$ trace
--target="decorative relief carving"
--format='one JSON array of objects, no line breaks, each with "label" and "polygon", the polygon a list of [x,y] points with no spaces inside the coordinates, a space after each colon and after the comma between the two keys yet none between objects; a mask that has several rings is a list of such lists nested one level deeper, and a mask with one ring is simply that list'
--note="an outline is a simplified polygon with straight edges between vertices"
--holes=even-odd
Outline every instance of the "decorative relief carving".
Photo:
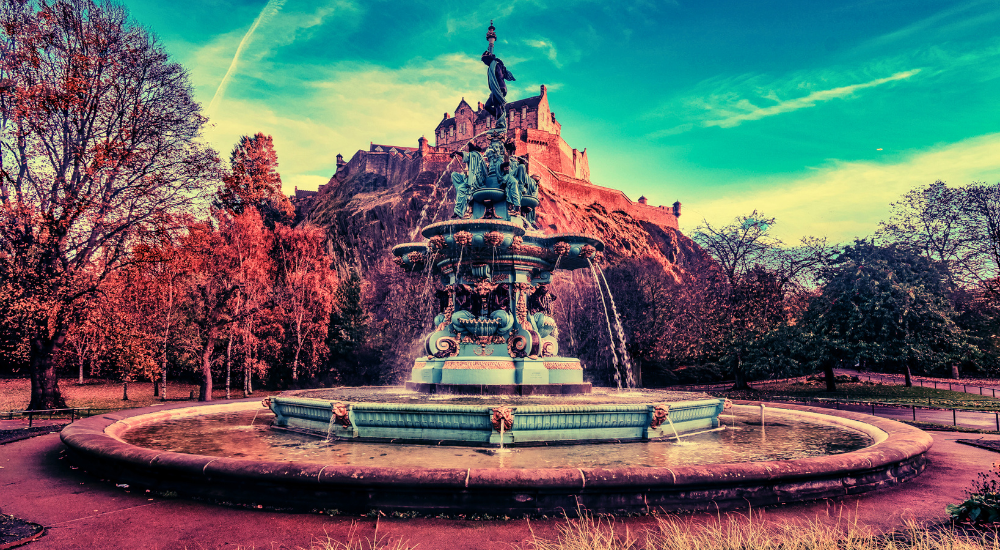
[{"label": "decorative relief carving", "polygon": [[504,234],[497,231],[492,231],[484,234],[483,237],[484,241],[488,246],[495,247],[499,246],[503,241],[505,237]]},{"label": "decorative relief carving", "polygon": [[454,234],[454,238],[455,242],[460,246],[468,246],[472,241],[472,234],[467,231],[460,231]]},{"label": "decorative relief carving", "polygon": [[491,421],[494,431],[501,432],[510,431],[513,424],[513,412],[511,408],[507,407],[497,407],[492,410],[492,417]]},{"label": "decorative relief carving", "polygon": [[415,252],[410,252],[407,256],[412,264],[416,264],[424,261],[425,255],[422,253],[414,251]]},{"label": "decorative relief carving", "polygon": [[429,243],[432,248],[436,250],[440,250],[446,247],[447,245],[446,241],[444,236],[440,235],[435,235],[429,239]]},{"label": "decorative relief carving", "polygon": [[479,369],[502,370],[511,370],[515,369],[514,361],[499,361],[477,360],[473,361],[465,360],[451,360],[445,362],[442,369]]},{"label": "decorative relief carving", "polygon": [[508,353],[511,357],[518,358],[524,358],[527,354],[527,341],[523,336],[515,335],[508,340]]},{"label": "decorative relief carving", "polygon": [[544,367],[549,370],[583,370],[581,365],[578,361],[574,361],[556,362],[550,361],[548,362],[544,362]]},{"label": "decorative relief carving", "polygon": [[667,420],[669,416],[669,404],[661,404],[655,406],[651,421],[650,428],[657,428]]},{"label": "decorative relief carving", "polygon": [[331,409],[332,411],[333,418],[345,428],[350,428],[351,424],[349,418],[349,413],[348,406],[343,403],[338,402],[333,404]]},{"label": "decorative relief carving", "polygon": [[564,256],[568,254],[571,248],[569,244],[564,241],[558,241],[553,247],[553,251],[559,256]]},{"label": "decorative relief carving", "polygon": [[437,358],[442,358],[457,355],[459,348],[459,343],[455,338],[447,337],[442,337],[437,339],[437,341],[433,344],[437,351],[433,355]]},{"label": "decorative relief carving", "polygon": [[597,253],[595,246],[589,245],[582,246],[580,256],[584,258],[592,258]]},{"label": "decorative relief carving", "polygon": [[518,236],[514,236],[512,239],[512,243],[509,247],[510,252],[515,254],[519,253],[522,248],[523,242],[522,237]]}]

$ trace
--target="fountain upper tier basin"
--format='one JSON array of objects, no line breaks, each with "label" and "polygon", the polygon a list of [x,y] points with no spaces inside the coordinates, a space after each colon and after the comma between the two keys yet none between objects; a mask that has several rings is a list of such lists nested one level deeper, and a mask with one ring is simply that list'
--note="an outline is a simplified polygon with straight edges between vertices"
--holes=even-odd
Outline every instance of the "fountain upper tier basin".
[{"label": "fountain upper tier basin", "polygon": [[429,253],[435,255],[435,268],[440,268],[454,263],[460,255],[467,261],[488,260],[492,262],[509,263],[513,261],[545,270],[557,268],[569,270],[588,267],[588,260],[604,250],[605,244],[598,239],[581,233],[569,233],[545,234],[539,231],[525,231],[520,223],[496,219],[460,219],[434,223],[424,228],[420,233],[430,241],[417,243],[404,243],[394,246],[391,253],[400,260],[403,269],[420,271],[425,268]]},{"label": "fountain upper tier basin", "polygon": [[[131,429],[184,416],[261,410],[258,402],[243,401],[191,407],[183,403],[94,416],[71,424],[60,433],[72,460],[91,473],[118,483],[233,503],[258,504],[306,510],[335,508],[347,512],[365,512],[369,510],[507,514],[573,514],[582,508],[595,512],[634,513],[664,510],[726,509],[851,495],[885,487],[911,479],[923,470],[932,440],[926,433],[898,422],[855,413],[788,405],[768,405],[767,421],[783,422],[788,418],[841,426],[867,434],[874,444],[852,452],[788,460],[696,465],[668,463],[662,466],[518,468],[439,467],[429,468],[397,465],[378,467],[319,461],[276,461],[207,456],[134,446],[122,440]],[[752,420],[759,407],[735,406],[736,414]],[[598,445],[614,455],[618,445]],[[667,445],[671,443],[638,443],[629,445]],[[367,445],[339,441],[336,445]],[[399,446],[400,454],[414,447]],[[550,450],[533,448],[532,453]]]}]

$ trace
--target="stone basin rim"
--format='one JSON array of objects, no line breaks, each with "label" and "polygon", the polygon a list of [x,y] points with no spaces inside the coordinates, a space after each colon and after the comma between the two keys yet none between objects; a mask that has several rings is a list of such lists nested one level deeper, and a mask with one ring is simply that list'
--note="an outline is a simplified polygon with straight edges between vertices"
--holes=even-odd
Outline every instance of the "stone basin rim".
[{"label": "stone basin rim", "polygon": [[847,453],[793,460],[669,467],[514,469],[486,468],[442,468],[432,469],[348,466],[306,462],[283,462],[214,457],[148,449],[126,443],[116,436],[134,426],[175,416],[181,409],[200,408],[210,414],[245,410],[259,398],[195,406],[183,403],[129,410],[82,419],[64,428],[60,435],[73,461],[99,476],[152,489],[173,490],[182,495],[245,503],[262,503],[278,507],[333,508],[339,499],[348,499],[358,509],[508,513],[517,514],[573,513],[581,507],[596,512],[624,513],[655,509],[680,510],[735,508],[849,495],[882,488],[913,478],[924,469],[932,438],[921,430],[891,420],[845,411],[835,411],[791,404],[768,404],[768,410],[799,412],[836,419],[832,422],[861,423],[886,436],[869,447]]}]

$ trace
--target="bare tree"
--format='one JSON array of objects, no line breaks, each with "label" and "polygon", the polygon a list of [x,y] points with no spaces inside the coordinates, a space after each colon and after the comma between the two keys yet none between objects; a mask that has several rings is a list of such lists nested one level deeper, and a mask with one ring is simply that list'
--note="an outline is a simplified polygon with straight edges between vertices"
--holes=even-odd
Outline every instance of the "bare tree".
[{"label": "bare tree", "polygon": [[130,247],[173,224],[174,215],[198,202],[207,181],[215,177],[217,155],[197,140],[204,124],[183,68],[169,61],[165,52],[145,30],[132,24],[124,7],[87,0],[10,0],[0,6],[0,150],[0,259],[11,282],[6,287],[16,305],[7,320],[21,324],[30,342],[31,409],[63,407],[53,359],[64,344],[73,312],[114,272],[131,262]]}]

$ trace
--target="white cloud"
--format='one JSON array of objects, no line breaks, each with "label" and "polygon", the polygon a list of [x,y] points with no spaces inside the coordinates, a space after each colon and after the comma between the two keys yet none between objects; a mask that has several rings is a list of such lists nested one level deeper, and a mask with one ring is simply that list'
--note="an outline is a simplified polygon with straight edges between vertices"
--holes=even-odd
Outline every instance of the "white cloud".
[{"label": "white cloud", "polygon": [[974,181],[1000,182],[1000,133],[994,133],[915,152],[894,163],[832,161],[804,176],[787,178],[782,181],[754,182],[754,188],[701,202],[693,201],[685,202],[681,228],[689,234],[704,218],[713,224],[726,224],[738,215],[748,213],[756,209],[776,218],[775,235],[791,243],[803,235],[826,236],[836,243],[874,234],[880,220],[888,219],[889,205],[910,189],[928,184],[939,179],[956,186],[969,184]]},{"label": "white cloud", "polygon": [[561,68],[562,64],[558,58],[558,52],[554,44],[549,40],[542,38],[538,39],[533,39],[525,40],[524,43],[529,46],[543,51],[547,57],[557,68]]},{"label": "white cloud", "polygon": [[458,54],[450,54],[427,60],[418,60],[397,70],[367,63],[343,62],[327,66],[297,66],[284,68],[284,76],[298,91],[297,96],[272,99],[228,98],[211,119],[212,126],[206,133],[206,138],[227,159],[228,153],[241,135],[262,132],[274,136],[285,191],[291,193],[296,185],[301,189],[314,189],[334,174],[336,154],[341,153],[348,159],[359,149],[367,149],[369,141],[415,147],[420,136],[426,136],[434,144],[433,132],[445,109],[452,111],[463,96],[472,105],[486,96],[485,80],[479,60]]},{"label": "white cloud", "polygon": [[724,128],[734,127],[746,121],[750,121],[815,106],[817,103],[850,96],[859,90],[878,86],[891,82],[907,79],[919,73],[921,69],[914,69],[906,71],[899,72],[887,77],[872,80],[867,82],[811,92],[805,96],[788,100],[780,100],[774,90],[769,90],[762,99],[776,101],[774,105],[759,108],[744,97],[729,105],[716,107],[712,110],[724,117],[720,119],[704,121],[702,125],[707,127],[716,126]]}]

